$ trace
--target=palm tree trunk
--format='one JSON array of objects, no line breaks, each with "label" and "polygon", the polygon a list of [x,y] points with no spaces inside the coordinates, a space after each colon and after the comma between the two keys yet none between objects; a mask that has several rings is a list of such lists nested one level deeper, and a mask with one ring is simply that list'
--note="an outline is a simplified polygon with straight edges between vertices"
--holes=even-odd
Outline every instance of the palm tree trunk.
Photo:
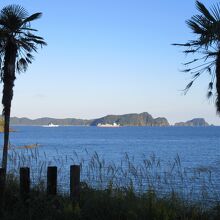
[{"label": "palm tree trunk", "polygon": [[15,66],[17,50],[17,47],[13,40],[9,39],[6,45],[4,64],[3,77],[3,84],[4,82],[3,91],[3,97],[2,99],[3,109],[4,123],[5,121],[4,128],[4,142],[2,160],[2,168],[4,168],[6,174],[7,168],[8,149],[9,141],[9,133],[10,117],[11,103],[13,96],[13,91],[15,76]]},{"label": "palm tree trunk", "polygon": [[216,85],[217,97],[216,101],[217,113],[220,114],[220,50],[219,50],[216,61]]},{"label": "palm tree trunk", "polygon": [[4,168],[6,173],[7,163],[8,153],[9,137],[9,133],[10,117],[10,106],[4,113],[4,145],[3,149],[2,164],[2,168]]}]

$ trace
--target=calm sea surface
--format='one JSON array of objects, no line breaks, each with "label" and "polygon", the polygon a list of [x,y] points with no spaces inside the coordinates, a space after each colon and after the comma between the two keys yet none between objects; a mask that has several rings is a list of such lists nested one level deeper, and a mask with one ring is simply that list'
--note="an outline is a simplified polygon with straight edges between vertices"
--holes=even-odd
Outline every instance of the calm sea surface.
[{"label": "calm sea surface", "polygon": [[[80,155],[82,155],[85,149],[91,153],[96,152],[106,160],[110,160],[116,162],[127,153],[131,156],[135,157],[136,161],[144,155],[149,155],[153,153],[158,157],[164,161],[173,160],[178,154],[184,167],[199,167],[203,166],[212,168],[218,170],[220,167],[220,127],[131,127],[109,128],[92,127],[64,126],[56,127],[58,128],[35,126],[13,126],[16,132],[10,133],[10,144],[16,147],[34,144],[39,144],[38,151],[46,153],[48,157],[58,156],[71,156],[75,152]],[[2,145],[3,141],[3,136],[1,133],[1,140],[0,144]]]},{"label": "calm sea surface", "polygon": [[[19,152],[24,150],[17,147],[34,144],[38,144],[38,149],[40,156],[46,155],[49,160],[55,158],[66,158],[67,163],[71,164],[73,162],[68,158],[73,158],[77,153],[79,161],[81,157],[85,159],[95,152],[108,163],[109,162],[119,164],[125,153],[132,158],[135,164],[141,163],[144,158],[154,155],[165,163],[172,162],[178,155],[181,162],[181,166],[187,169],[207,169],[211,171],[213,176],[218,180],[220,175],[220,127],[133,127],[105,128],[95,127],[61,126],[56,128],[36,126],[13,126],[16,132],[10,133],[10,144]],[[3,135],[1,134],[1,147],[3,142]]]}]

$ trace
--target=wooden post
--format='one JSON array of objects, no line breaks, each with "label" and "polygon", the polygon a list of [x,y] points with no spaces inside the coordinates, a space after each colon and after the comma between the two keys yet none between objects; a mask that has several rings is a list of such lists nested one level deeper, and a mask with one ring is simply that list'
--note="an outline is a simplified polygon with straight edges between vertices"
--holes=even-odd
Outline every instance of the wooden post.
[{"label": "wooden post", "polygon": [[5,172],[6,172],[5,168],[0,168],[0,193],[4,191],[5,185]]},{"label": "wooden post", "polygon": [[52,167],[48,167],[47,174],[47,194],[50,195],[56,195],[57,191],[57,167],[55,166],[50,166]]},{"label": "wooden post", "polygon": [[30,189],[30,168],[26,167],[21,167],[20,170],[20,194],[23,199],[27,199],[29,197]]},{"label": "wooden post", "polygon": [[0,217],[4,211],[4,204],[3,206],[5,199],[5,188],[6,184],[5,186],[6,182],[6,169],[4,168],[0,168]]},{"label": "wooden post", "polygon": [[5,180],[6,174],[5,176],[6,169],[4,168],[0,168],[0,206],[3,199],[5,188]]},{"label": "wooden post", "polygon": [[75,202],[79,202],[80,194],[80,166],[78,165],[74,165],[70,166],[70,196]]}]

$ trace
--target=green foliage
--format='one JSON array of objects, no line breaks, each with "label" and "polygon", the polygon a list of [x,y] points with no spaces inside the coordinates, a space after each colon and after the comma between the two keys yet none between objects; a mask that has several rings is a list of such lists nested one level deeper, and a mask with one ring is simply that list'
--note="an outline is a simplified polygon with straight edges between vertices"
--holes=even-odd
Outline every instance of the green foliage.
[{"label": "green foliage", "polygon": [[73,203],[68,195],[47,196],[44,191],[32,190],[29,198],[25,201],[21,200],[19,193],[18,186],[16,178],[10,177],[8,180],[8,186],[6,190],[5,199],[1,207],[0,216],[2,220],[26,219],[37,220],[41,219],[44,220],[56,220],[60,219],[64,220],[68,220],[72,219],[77,220],[139,220],[173,220],[177,219],[186,220],[215,220],[219,219],[220,213],[220,206],[217,205],[209,209],[202,209],[198,206],[185,203],[174,195],[163,199],[158,197],[154,191],[149,191],[141,195],[137,195],[134,191],[125,189],[113,189],[98,190],[90,188],[86,184],[82,184],[81,189],[81,196],[79,204]]}]

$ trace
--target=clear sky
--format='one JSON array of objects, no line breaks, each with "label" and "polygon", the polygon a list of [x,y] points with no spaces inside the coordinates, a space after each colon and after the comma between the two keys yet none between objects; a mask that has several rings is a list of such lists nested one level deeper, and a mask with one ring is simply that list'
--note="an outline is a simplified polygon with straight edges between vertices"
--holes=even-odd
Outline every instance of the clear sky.
[{"label": "clear sky", "polygon": [[[196,117],[203,117],[210,123],[220,125],[220,118],[216,116],[216,110],[213,102],[207,100],[206,96],[208,83],[207,76],[201,77],[185,97],[181,91],[190,79],[190,75],[179,71],[184,67],[180,64],[186,61],[186,57],[181,52],[181,48],[171,46],[172,43],[181,43],[193,38],[193,35],[185,24],[185,20],[196,14],[195,1],[191,0],[180,1],[176,0],[65,0],[24,0],[16,1],[0,0],[0,7],[10,4],[19,4],[26,8],[30,14],[37,12],[43,12],[43,17],[31,25],[39,30],[39,34],[44,37],[48,44],[35,55],[35,60],[26,73],[19,75],[15,83],[15,90],[12,108],[12,116],[35,118],[46,116],[61,118],[71,117],[80,118],[95,118],[110,114],[140,113],[146,111],[155,117],[164,116],[172,123],[179,121],[184,121]],[[210,6],[218,1],[202,0],[203,4]]]}]

